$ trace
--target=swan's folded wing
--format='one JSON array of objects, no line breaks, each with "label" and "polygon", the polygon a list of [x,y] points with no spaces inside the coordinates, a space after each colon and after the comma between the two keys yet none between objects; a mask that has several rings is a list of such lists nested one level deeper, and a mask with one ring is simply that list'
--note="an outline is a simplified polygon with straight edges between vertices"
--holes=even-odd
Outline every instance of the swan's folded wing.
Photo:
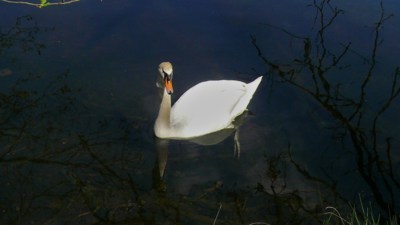
[{"label": "swan's folded wing", "polygon": [[[171,125],[176,132],[181,136],[189,137],[193,137],[213,132],[229,127],[231,124],[233,119],[244,111],[255,90],[254,90],[250,97],[246,97],[248,91],[247,84],[239,81],[232,81],[223,80],[219,81],[211,81],[203,82],[193,87],[183,94],[179,100],[174,105],[171,110]],[[242,101],[243,96],[244,97],[249,100]]]}]

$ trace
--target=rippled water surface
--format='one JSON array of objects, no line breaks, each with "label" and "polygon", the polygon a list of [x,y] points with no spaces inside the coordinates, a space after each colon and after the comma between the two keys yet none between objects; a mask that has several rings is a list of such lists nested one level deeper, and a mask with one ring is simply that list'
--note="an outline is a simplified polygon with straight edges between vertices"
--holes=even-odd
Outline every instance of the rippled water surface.
[{"label": "rippled water surface", "polygon": [[[0,224],[322,224],[327,218],[328,207],[332,206],[346,214],[349,203],[359,208],[360,200],[383,218],[400,213],[400,153],[399,149],[400,71],[399,67],[400,49],[400,4],[396,1],[270,1],[266,0],[220,1],[180,1],[82,0],[77,3],[39,8],[22,4],[0,3]],[[174,66],[174,102],[191,86],[206,80],[233,79],[249,82],[260,75],[265,76],[249,106],[251,114],[239,130],[240,158],[234,157],[234,136],[230,136],[218,144],[205,146],[186,141],[160,140],[153,136],[153,124],[158,112],[160,100],[156,85],[158,63],[169,60]]]}]

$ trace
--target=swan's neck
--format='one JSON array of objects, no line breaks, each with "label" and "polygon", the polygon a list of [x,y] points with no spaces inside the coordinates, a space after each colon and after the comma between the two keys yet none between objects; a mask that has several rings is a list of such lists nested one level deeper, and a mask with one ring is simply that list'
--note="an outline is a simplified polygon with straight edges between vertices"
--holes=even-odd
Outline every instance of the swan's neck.
[{"label": "swan's neck", "polygon": [[155,132],[156,136],[162,138],[171,136],[170,114],[171,108],[171,96],[164,90],[164,91],[162,99],[160,106],[159,113],[155,123]]}]

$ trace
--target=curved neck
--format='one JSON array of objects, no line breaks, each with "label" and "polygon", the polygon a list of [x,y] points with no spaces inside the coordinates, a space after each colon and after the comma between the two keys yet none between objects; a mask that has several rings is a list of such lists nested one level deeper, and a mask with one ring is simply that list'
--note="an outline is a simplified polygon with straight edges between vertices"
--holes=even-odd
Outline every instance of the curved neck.
[{"label": "curved neck", "polygon": [[155,123],[155,132],[156,136],[161,138],[170,136],[170,129],[171,131],[170,122],[171,101],[171,96],[167,93],[165,89],[164,90],[162,100],[160,106],[159,113]]}]

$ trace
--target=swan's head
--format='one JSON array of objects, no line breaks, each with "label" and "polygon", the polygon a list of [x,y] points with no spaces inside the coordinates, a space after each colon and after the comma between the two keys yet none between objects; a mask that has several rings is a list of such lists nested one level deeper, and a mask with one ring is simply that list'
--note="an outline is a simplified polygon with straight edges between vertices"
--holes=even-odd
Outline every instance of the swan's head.
[{"label": "swan's head", "polygon": [[173,92],[172,80],[173,76],[173,68],[171,63],[169,62],[162,62],[159,66],[159,71],[162,79],[162,83],[161,87],[165,88],[165,89],[168,94],[172,94]]}]

